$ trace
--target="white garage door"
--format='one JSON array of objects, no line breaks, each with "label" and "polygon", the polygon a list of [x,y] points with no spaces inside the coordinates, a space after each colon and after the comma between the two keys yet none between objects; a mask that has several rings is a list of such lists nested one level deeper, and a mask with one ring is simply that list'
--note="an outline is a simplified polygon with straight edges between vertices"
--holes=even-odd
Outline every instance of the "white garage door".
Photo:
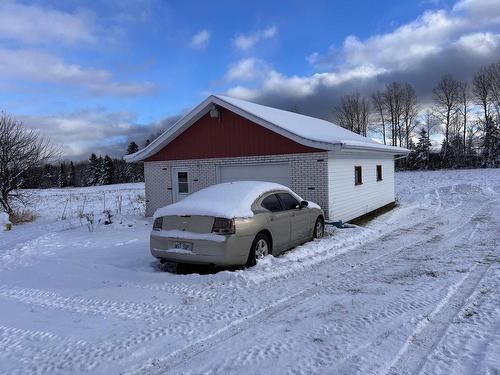
[{"label": "white garage door", "polygon": [[246,181],[265,181],[278,183],[286,186],[290,186],[290,177],[288,168],[288,164],[255,164],[253,165],[242,165],[220,166],[219,169],[219,182]]}]

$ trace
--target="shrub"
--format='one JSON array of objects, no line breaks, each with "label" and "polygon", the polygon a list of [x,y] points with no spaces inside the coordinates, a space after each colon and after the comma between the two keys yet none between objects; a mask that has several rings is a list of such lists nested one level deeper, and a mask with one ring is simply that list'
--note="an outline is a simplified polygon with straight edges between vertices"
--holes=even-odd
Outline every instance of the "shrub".
[{"label": "shrub", "polygon": [[22,210],[17,210],[13,212],[10,216],[10,221],[14,224],[19,224],[31,222],[35,220],[38,216],[36,213],[30,211],[25,209],[20,209]]}]

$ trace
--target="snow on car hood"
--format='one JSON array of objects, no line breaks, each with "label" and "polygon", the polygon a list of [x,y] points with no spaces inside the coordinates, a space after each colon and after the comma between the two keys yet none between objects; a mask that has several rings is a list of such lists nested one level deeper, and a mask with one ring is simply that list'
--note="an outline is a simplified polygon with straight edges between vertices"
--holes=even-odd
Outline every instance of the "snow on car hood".
[{"label": "snow on car hood", "polygon": [[[251,206],[257,198],[266,193],[272,191],[281,190],[288,191],[299,199],[302,199],[294,193],[288,188],[282,185],[275,183],[255,181],[239,181],[214,185],[191,194],[178,202],[159,209],[154,213],[154,218],[165,216],[177,216],[190,215],[209,216],[229,218],[238,218],[251,217],[254,215],[251,209]],[[316,204],[311,202],[312,207]]]}]

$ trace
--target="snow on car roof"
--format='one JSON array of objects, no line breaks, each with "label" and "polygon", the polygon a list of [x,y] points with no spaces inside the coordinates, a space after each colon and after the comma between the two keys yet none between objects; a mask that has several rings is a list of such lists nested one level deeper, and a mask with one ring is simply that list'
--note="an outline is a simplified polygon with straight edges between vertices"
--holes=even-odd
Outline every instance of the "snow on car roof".
[{"label": "snow on car roof", "polygon": [[276,183],[256,181],[239,181],[233,182],[217,184],[193,193],[182,200],[173,204],[158,209],[154,214],[154,218],[165,216],[173,216],[194,215],[232,218],[253,217],[253,212],[250,207],[260,196],[270,191],[283,190],[288,191],[296,195],[288,188],[282,185]]}]

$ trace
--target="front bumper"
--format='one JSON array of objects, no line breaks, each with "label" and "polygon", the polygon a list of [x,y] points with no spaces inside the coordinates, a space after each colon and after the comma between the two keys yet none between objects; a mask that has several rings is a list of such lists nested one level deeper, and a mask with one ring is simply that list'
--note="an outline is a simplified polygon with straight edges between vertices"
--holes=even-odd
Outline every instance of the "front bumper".
[{"label": "front bumper", "polygon": [[[248,256],[253,239],[251,236],[227,235],[225,241],[220,242],[201,239],[192,239],[168,237],[162,236],[160,231],[152,231],[150,238],[150,249],[151,253],[154,257],[168,261],[182,263],[199,264],[225,266],[238,265],[243,265],[247,262]],[[192,243],[192,251],[180,251],[174,247],[175,241],[188,242]]]}]

